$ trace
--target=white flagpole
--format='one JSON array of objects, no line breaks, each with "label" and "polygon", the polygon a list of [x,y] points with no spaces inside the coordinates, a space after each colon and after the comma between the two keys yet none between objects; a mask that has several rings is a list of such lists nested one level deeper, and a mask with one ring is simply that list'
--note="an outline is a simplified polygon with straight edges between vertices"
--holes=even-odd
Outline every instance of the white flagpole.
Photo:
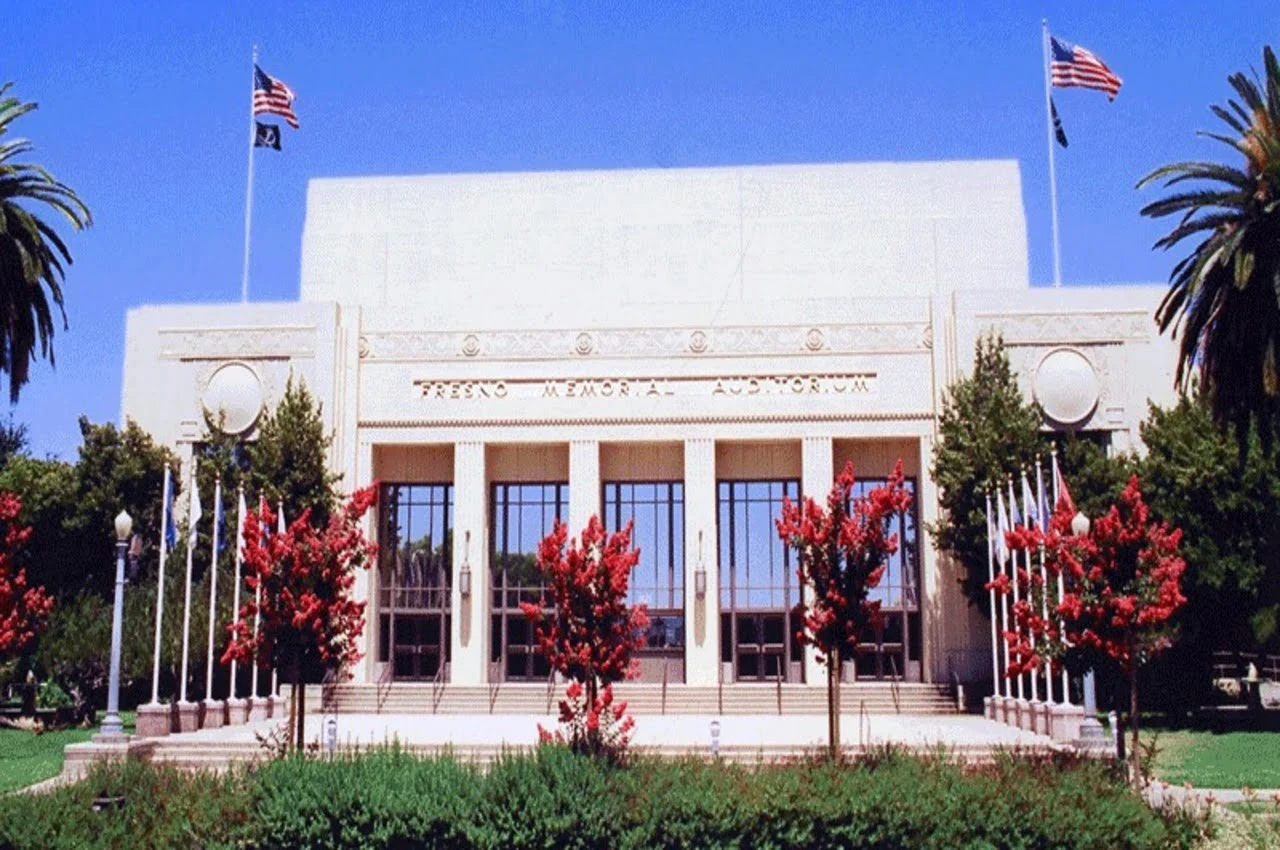
[{"label": "white flagpole", "polygon": [[[279,509],[277,517],[278,521],[278,528],[277,533],[281,534],[285,533],[287,528],[284,514],[283,501],[279,501]],[[274,698],[279,696],[279,683],[278,668],[273,667],[272,671],[271,694]]]},{"label": "white flagpole", "polygon": [[[258,660],[257,640],[259,632],[261,596],[261,576],[258,576],[255,589],[255,608],[253,628],[253,638],[255,647],[251,695],[255,700],[260,699],[260,671]],[[261,522],[265,502],[260,495],[259,520]]]},{"label": "white flagpole", "polygon": [[1050,65],[1050,37],[1046,17],[1042,22],[1042,38],[1045,104],[1046,114],[1049,170],[1051,210],[1054,287],[1061,286],[1060,252],[1055,157],[1054,145],[1055,141],[1052,114]]},{"label": "white flagpole", "polygon": [[[234,579],[233,604],[233,626],[238,627],[240,620],[239,595],[241,587],[241,578],[243,558],[243,533],[244,527],[245,505],[243,486],[239,485],[237,490],[238,494],[237,521]],[[236,699],[237,671],[237,661],[233,658],[230,667],[230,682],[229,699]]]},{"label": "white flagpole", "polygon": [[[1001,681],[998,652],[999,648],[997,621],[997,611],[994,585],[989,591],[991,619],[992,656],[993,672],[993,697],[998,697]],[[986,514],[988,545],[988,569],[990,582],[995,582],[994,551],[994,541],[992,532],[991,505],[990,492],[986,496]]]},{"label": "white flagpole", "polygon": [[[1004,668],[1006,672],[1003,684],[1006,698],[1012,696],[1012,683],[1007,675],[1009,667],[1009,647],[1008,642],[1002,633],[1001,642],[1003,652]],[[1002,593],[1000,598],[1001,604],[1001,619],[1005,631],[1009,630],[1009,617],[1008,594]],[[1006,559],[1001,555],[1000,560],[1000,573],[1004,573]],[[997,484],[997,501],[998,507],[1002,502],[1003,498]],[[997,526],[998,541],[1003,531]]]},{"label": "white flagpole", "polygon": [[[184,602],[183,638],[179,703],[187,703],[187,687],[189,658],[191,591],[193,564],[193,556],[196,540],[196,524],[199,516],[192,517],[193,512],[189,510],[188,519],[188,534]],[[197,460],[193,454],[189,487],[193,488],[190,505],[193,507],[198,505],[198,487],[196,478]]]},{"label": "white flagpole", "polygon": [[[1042,467],[1040,458],[1037,454],[1035,463],[1037,511],[1039,527],[1042,534],[1048,529],[1048,517],[1044,515],[1047,507],[1044,494]],[[1045,623],[1049,623],[1048,610],[1048,601],[1050,590],[1045,559],[1045,551],[1042,539],[1039,549],[1040,567],[1042,582],[1042,617]],[[1053,702],[1053,686],[1051,664],[1046,663],[1043,674],[1045,679],[1046,702]]]},{"label": "white flagpole", "polygon": [[[1051,450],[1051,478],[1054,494],[1055,512],[1057,500],[1061,491],[1059,470],[1055,445]],[[1062,703],[1070,706],[1069,675],[1065,665],[1062,665],[1060,673],[1063,696]],[[1063,574],[1060,570],[1057,577],[1058,602],[1061,606],[1065,596],[1065,586]],[[1066,645],[1065,621],[1060,617],[1059,622],[1061,644]]]},{"label": "white flagpole", "polygon": [[206,701],[213,701],[212,692],[214,661],[214,652],[216,620],[216,602],[218,563],[220,536],[221,502],[221,483],[220,474],[215,478],[214,509],[210,571],[210,587],[207,652],[206,693],[205,697]]},{"label": "white flagpole", "polygon": [[255,44],[252,53],[249,122],[247,182],[244,226],[243,267],[242,271],[241,302],[246,303],[248,299],[248,291],[250,264],[250,246],[254,167],[254,145],[256,138],[256,122],[253,105],[253,99],[256,83],[256,70],[258,59],[258,49]]},{"label": "white flagpole", "polygon": [[[1020,599],[1018,568],[1018,560],[1016,551],[1011,553],[1013,600],[1015,609]],[[1016,508],[1016,502],[1012,485],[1011,475],[1007,480],[1008,495],[1011,515]],[[1024,700],[1024,675],[1019,672],[1016,685],[1017,699]],[[1013,632],[1020,637],[1020,631],[1015,618]]]},{"label": "white flagpole", "polygon": [[[1023,511],[1024,529],[1029,527],[1031,523],[1031,507],[1028,500],[1029,492],[1025,470],[1021,470],[1021,476],[1023,503]],[[1031,606],[1034,601],[1032,594],[1033,584],[1032,580],[1033,572],[1031,554],[1027,549],[1024,553],[1024,560],[1028,576],[1028,602]],[[1039,701],[1037,678],[1036,672],[1032,670],[1029,675],[1032,701]]]},{"label": "white flagpole", "polygon": [[161,653],[162,626],[165,582],[165,565],[167,554],[167,535],[168,523],[171,519],[168,514],[172,483],[172,470],[166,461],[165,466],[162,493],[162,503],[157,594],[153,663],[153,683],[151,703],[158,704],[158,693]]}]

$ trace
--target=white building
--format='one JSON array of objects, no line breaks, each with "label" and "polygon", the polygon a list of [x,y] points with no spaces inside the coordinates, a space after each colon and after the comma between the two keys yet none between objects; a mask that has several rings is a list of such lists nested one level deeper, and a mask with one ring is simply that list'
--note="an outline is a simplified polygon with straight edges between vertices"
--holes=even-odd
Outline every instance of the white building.
[{"label": "white building", "polygon": [[381,568],[362,577],[357,591],[371,603],[359,681],[436,677],[466,685],[547,677],[517,604],[533,547],[558,514],[577,532],[598,512],[612,528],[634,516],[643,557],[632,585],[655,619],[644,676],[703,685],[751,680],[824,682],[823,672],[793,639],[797,578],[772,529],[782,494],[826,494],[836,470],[852,460],[860,479],[882,478],[901,458],[917,498],[903,526],[908,545],[878,591],[890,616],[845,675],[944,682],[989,677],[989,626],[965,603],[953,567],[935,553],[924,525],[937,516],[937,492],[928,471],[945,386],[968,369],[977,336],[990,327],[1003,333],[1020,378],[1060,426],[1107,432],[1117,449],[1133,445],[1149,399],[1172,398],[1173,343],[1157,336],[1151,315],[1164,287],[1030,289],[1020,179],[1016,162],[849,164],[314,180],[309,188],[298,302],[140,307],[129,313],[122,413],[188,457],[205,430],[202,408],[222,414],[227,428],[251,437],[260,410],[276,401],[292,372],[320,397],[333,434],[332,463],[347,490],[377,480],[385,484],[375,528],[383,549]]}]

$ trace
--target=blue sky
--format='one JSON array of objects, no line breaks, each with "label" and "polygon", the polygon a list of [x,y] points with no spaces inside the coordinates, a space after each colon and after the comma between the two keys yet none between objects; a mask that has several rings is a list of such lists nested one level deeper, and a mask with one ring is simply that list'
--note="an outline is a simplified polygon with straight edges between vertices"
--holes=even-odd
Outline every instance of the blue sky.
[{"label": "blue sky", "polygon": [[319,176],[861,160],[1015,158],[1021,163],[1034,285],[1052,280],[1040,22],[1101,56],[1126,82],[1116,103],[1093,91],[1058,91],[1055,96],[1071,145],[1057,157],[1064,278],[1069,283],[1164,281],[1173,259],[1148,249],[1161,230],[1136,214],[1149,194],[1132,190],[1137,177],[1164,161],[1230,154],[1193,133],[1214,126],[1206,106],[1227,96],[1226,75],[1259,62],[1264,42],[1280,45],[1280,3],[1219,1],[1211,9],[1192,2],[813,2],[401,2],[50,2],[7,13],[0,75],[41,108],[17,127],[37,144],[36,159],[77,190],[94,211],[95,227],[70,239],[75,258],[65,288],[70,328],[56,337],[57,369],[37,368],[13,415],[30,426],[34,451],[74,457],[81,413],[98,422],[118,418],[125,310],[143,303],[232,301],[239,298],[251,45],[260,44],[264,69],[292,85],[302,129],[284,134],[284,151],[257,153],[251,298],[264,301],[296,299],[306,180]]}]

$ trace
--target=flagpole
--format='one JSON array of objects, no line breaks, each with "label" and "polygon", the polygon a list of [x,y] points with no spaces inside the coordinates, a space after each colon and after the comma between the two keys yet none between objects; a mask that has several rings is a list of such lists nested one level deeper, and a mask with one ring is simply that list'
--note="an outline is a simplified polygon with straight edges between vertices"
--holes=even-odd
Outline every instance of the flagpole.
[{"label": "flagpole", "polygon": [[250,246],[254,167],[254,145],[256,134],[253,99],[256,82],[256,71],[258,59],[258,47],[254,45],[252,53],[249,121],[247,183],[244,225],[244,243],[241,294],[241,302],[247,304],[250,262]]},{"label": "flagpole", "polygon": [[[1024,529],[1028,529],[1031,522],[1030,506],[1028,502],[1029,489],[1027,484],[1026,472],[1024,468],[1021,473],[1023,504],[1023,513]],[[1033,589],[1033,570],[1031,553],[1029,549],[1023,551],[1028,577],[1027,600],[1030,606],[1034,606]],[[1038,702],[1039,698],[1036,672],[1033,668],[1029,673],[1032,702]]]},{"label": "flagpole", "polygon": [[990,491],[986,495],[986,512],[988,547],[988,566],[989,580],[992,584],[989,590],[989,595],[991,614],[992,661],[993,667],[993,698],[999,697],[1000,681],[998,647],[997,613],[995,587],[994,544],[992,532]]},{"label": "flagpole", "polygon": [[1061,287],[1061,273],[1056,172],[1051,97],[1050,56],[1050,37],[1047,25],[1047,18],[1042,18],[1042,41],[1044,84],[1049,170],[1053,259],[1054,287]]},{"label": "flagpole", "polygon": [[[187,685],[189,662],[191,587],[193,564],[193,556],[196,539],[196,524],[189,508],[186,570],[184,600],[183,635],[179,703],[187,704]],[[190,479],[190,485],[193,491],[192,505],[196,504],[198,497],[196,474],[197,460],[193,455]]]},{"label": "flagpole", "polygon": [[[1004,694],[1006,698],[1012,697],[1012,682],[1007,674],[1009,669],[1009,646],[1008,641],[1002,633],[1001,638],[1003,653],[1004,668],[1006,672],[1004,679]],[[1002,592],[1000,597],[1001,607],[1001,619],[1004,631],[1008,631],[1009,621],[1008,594]],[[996,488],[998,509],[1003,512],[1000,506],[1002,498],[997,482]],[[1005,563],[1005,555],[1000,556],[1000,573],[1004,575]],[[1004,532],[997,526],[997,540]]]},{"label": "flagpole", "polygon": [[[233,600],[233,627],[236,633],[236,639],[239,640],[238,628],[240,620],[239,595],[241,584],[241,578],[243,555],[242,544],[244,524],[245,505],[242,485],[238,485],[237,521]],[[236,700],[237,680],[237,660],[233,657],[230,666],[230,676],[229,699]]]},{"label": "flagpole", "polygon": [[158,704],[158,694],[161,652],[162,627],[165,581],[165,565],[167,554],[167,536],[168,522],[172,520],[168,515],[172,481],[172,471],[166,460],[164,471],[162,494],[162,518],[160,534],[155,633],[153,661],[153,683],[151,703]]},{"label": "flagpole", "polygon": [[[1020,599],[1017,552],[1013,551],[1011,555],[1013,598],[1015,613]],[[1011,516],[1016,511],[1016,502],[1012,485],[1012,477],[1008,475],[1007,486]],[[1020,672],[1017,677],[1016,690],[1018,700],[1024,700],[1024,682],[1025,676]],[[1015,615],[1013,634],[1019,639],[1021,630],[1017,623]],[[1013,525],[1012,516],[1009,525]]]},{"label": "flagpole", "polygon": [[221,483],[220,474],[215,477],[214,510],[210,572],[209,625],[208,623],[206,686],[205,701],[213,702],[212,690],[214,663],[214,653],[216,618],[216,604],[218,561],[220,539],[221,503]]},{"label": "flagpole", "polygon": [[[1054,491],[1055,513],[1061,489],[1060,476],[1055,445],[1051,449],[1051,480]],[[1070,706],[1069,674],[1064,663],[1060,670],[1063,694],[1063,703]],[[1063,603],[1065,596],[1065,588],[1063,571],[1059,569],[1057,577],[1058,605]],[[1065,620],[1059,616],[1060,641],[1065,648],[1067,642],[1065,628]]]}]

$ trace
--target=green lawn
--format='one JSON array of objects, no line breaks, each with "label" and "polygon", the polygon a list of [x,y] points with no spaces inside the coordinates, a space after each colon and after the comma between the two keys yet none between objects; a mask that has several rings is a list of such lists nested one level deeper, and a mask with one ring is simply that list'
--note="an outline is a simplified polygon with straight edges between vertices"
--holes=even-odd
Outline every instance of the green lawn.
[{"label": "green lawn", "polygon": [[66,745],[86,741],[95,733],[92,729],[77,728],[48,732],[39,735],[18,729],[4,728],[0,730],[0,793],[11,791],[52,777],[61,772],[63,761],[63,749]]},{"label": "green lawn", "polygon": [[[1154,772],[1159,779],[1174,784],[1189,782],[1198,787],[1211,788],[1280,788],[1280,732],[1237,732],[1219,733],[1189,730],[1159,731]],[[1144,739],[1150,741],[1152,732],[1143,732]]]},{"label": "green lawn", "polygon": [[[37,734],[13,728],[0,728],[0,795],[50,778],[61,772],[63,763],[63,749],[66,745],[88,741],[97,729],[76,727]],[[121,716],[127,732],[133,732],[136,713],[122,711]]]}]

